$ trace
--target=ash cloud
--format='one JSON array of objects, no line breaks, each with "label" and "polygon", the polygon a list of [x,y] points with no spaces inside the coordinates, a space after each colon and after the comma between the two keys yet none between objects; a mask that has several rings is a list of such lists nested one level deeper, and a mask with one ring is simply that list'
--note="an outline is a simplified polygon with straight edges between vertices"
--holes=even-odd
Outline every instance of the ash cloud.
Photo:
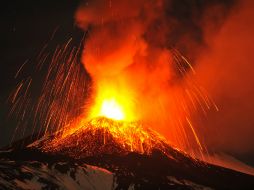
[{"label": "ash cloud", "polygon": [[[213,33],[217,32],[223,24],[225,20],[230,13],[232,8],[237,4],[237,0],[185,0],[181,1],[175,0],[161,0],[157,1],[153,0],[146,1],[142,0],[136,1],[133,0],[129,1],[124,0],[120,2],[115,0],[95,0],[91,1],[83,1],[77,11],[76,20],[79,26],[85,30],[89,30],[91,34],[99,27],[104,27],[111,22],[112,35],[116,34],[131,33],[135,34],[132,28],[136,24],[143,27],[139,28],[141,36],[149,46],[166,48],[170,49],[173,47],[178,49],[189,59],[194,62],[196,57],[199,55],[201,50],[207,46],[205,38],[205,26],[209,25],[209,30]],[[124,30],[116,30],[116,28],[121,28]],[[134,22],[127,22],[134,19]],[[126,28],[122,25],[127,25],[127,28]],[[119,39],[120,35],[115,37]]]},{"label": "ash cloud", "polygon": [[[204,47],[205,49],[207,45],[205,38],[205,25],[209,25],[210,30],[213,34],[219,30],[225,20],[230,13],[232,8],[235,6],[236,2],[235,0],[226,0],[222,1],[218,0],[187,0],[181,1],[174,0],[170,1],[165,1],[165,6],[163,11],[165,11],[165,22],[169,30],[165,36],[165,40],[163,45],[169,48],[171,47],[175,47],[181,51],[192,63],[195,63],[195,60],[199,55]],[[153,38],[156,35],[151,35],[149,39],[153,39],[151,40],[156,41],[158,40]],[[157,30],[154,34],[159,34],[161,30]],[[155,26],[158,25],[159,21],[152,24]]]},{"label": "ash cloud", "polygon": [[254,89],[254,73],[253,68],[254,58],[253,54],[254,46],[253,42],[254,26],[253,22],[254,14],[254,4],[251,0],[240,1],[237,7],[235,7],[230,16],[225,22],[220,30],[214,35],[209,34],[209,32],[206,33],[206,43],[209,44],[209,49],[201,55],[197,61],[198,64],[196,68],[199,81],[209,92],[217,104],[220,110],[216,113],[209,113],[207,121],[204,124],[203,134],[205,137],[209,148],[214,151],[222,151],[238,155],[249,155],[254,153],[254,143],[253,139],[254,133],[254,109],[253,105]]}]

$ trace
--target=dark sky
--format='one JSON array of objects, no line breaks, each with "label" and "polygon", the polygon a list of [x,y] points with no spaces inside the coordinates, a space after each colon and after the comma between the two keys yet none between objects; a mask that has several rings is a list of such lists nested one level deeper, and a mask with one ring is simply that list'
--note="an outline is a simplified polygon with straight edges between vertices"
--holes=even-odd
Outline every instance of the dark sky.
[{"label": "dark sky", "polygon": [[73,27],[73,15],[78,1],[61,1],[61,5],[58,1],[38,1],[26,0],[24,1],[6,1],[6,4],[1,6],[5,10],[1,10],[1,59],[1,89],[6,90],[8,86],[13,85],[11,78],[24,61],[33,57],[37,54],[46,43],[48,43],[54,31],[58,29],[57,35],[55,35],[53,43],[59,43],[70,36],[74,30]]},{"label": "dark sky", "polygon": [[[8,144],[10,140],[17,121],[12,117],[8,119],[7,115],[9,111],[9,106],[6,102],[7,98],[17,83],[17,82],[23,78],[14,78],[17,71],[26,60],[29,60],[27,65],[24,69],[23,73],[20,77],[24,77],[33,73],[33,67],[28,67],[36,61],[36,58],[43,47],[47,42],[49,50],[54,51],[57,45],[65,43],[72,36],[77,42],[81,40],[83,33],[74,23],[74,13],[79,3],[79,0],[50,0],[44,1],[24,0],[22,1],[7,1],[1,5],[2,11],[1,9],[0,49],[1,60],[0,79],[0,146]],[[190,11],[186,11],[192,8],[190,1],[181,1],[183,5],[182,7],[181,3],[174,3],[174,10],[179,10],[171,13],[171,14],[185,23],[182,32],[186,31],[191,32],[190,37],[195,39],[197,43],[202,44],[202,32],[198,27],[193,25],[193,21],[188,21]],[[254,153],[249,152],[244,154],[235,152],[229,153],[253,165],[254,165]],[[216,2],[216,0],[206,1],[193,0],[200,9],[202,9],[208,4],[212,2]],[[225,5],[231,5],[233,1],[225,0]],[[184,51],[188,54],[188,50],[184,50]],[[175,33],[180,34],[176,30]],[[201,10],[200,14],[203,14]]]},{"label": "dark sky", "polygon": [[[1,43],[0,47],[1,49],[0,53],[1,57],[0,82],[0,132],[1,136],[0,141],[0,146],[6,145],[9,141],[12,133],[17,121],[12,117],[8,119],[7,116],[10,106],[7,102],[7,99],[11,91],[20,80],[33,73],[33,67],[36,63],[36,58],[46,43],[48,44],[48,51],[54,51],[57,45],[64,43],[71,37],[80,42],[83,32],[74,26],[74,21],[73,16],[79,1],[73,0],[49,1],[41,1],[25,0],[23,1],[5,1],[5,4],[1,4],[1,23],[0,38]],[[14,77],[18,70],[27,59],[28,61],[20,77],[16,79]]]}]

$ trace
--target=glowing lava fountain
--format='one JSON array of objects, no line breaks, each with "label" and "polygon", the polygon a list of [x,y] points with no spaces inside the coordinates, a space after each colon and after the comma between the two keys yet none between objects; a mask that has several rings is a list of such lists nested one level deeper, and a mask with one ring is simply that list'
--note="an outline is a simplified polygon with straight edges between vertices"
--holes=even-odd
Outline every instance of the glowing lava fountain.
[{"label": "glowing lava fountain", "polygon": [[112,89],[108,91],[106,90],[96,98],[96,102],[91,109],[90,118],[80,118],[79,121],[68,128],[59,132],[55,135],[47,137],[42,141],[39,141],[31,146],[37,146],[44,151],[50,153],[52,152],[67,155],[76,158],[80,158],[97,155],[108,154],[120,154],[118,155],[126,154],[130,152],[134,152],[144,154],[151,154],[153,150],[157,149],[166,152],[169,146],[166,139],[152,129],[146,124],[139,121],[130,121],[131,117],[130,116],[131,110],[126,108],[128,107],[127,98],[123,98],[118,94],[113,94],[116,92]]},{"label": "glowing lava fountain", "polygon": [[93,95],[94,99],[92,102],[92,105],[90,105],[90,109],[88,112],[88,118],[89,120],[93,119],[97,117],[104,117],[120,121],[128,121],[130,122],[138,120],[138,115],[136,114],[135,105],[133,98],[132,88],[126,84],[120,82],[117,76],[112,77],[114,78],[109,77],[105,77],[97,80],[94,85],[96,90]]}]

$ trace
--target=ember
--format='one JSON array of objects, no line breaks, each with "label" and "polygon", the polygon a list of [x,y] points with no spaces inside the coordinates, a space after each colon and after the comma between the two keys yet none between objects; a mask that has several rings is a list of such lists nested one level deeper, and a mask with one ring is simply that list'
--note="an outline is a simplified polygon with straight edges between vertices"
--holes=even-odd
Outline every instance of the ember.
[{"label": "ember", "polygon": [[121,154],[126,154],[130,152],[134,152],[144,154],[151,154],[153,150],[157,149],[162,151],[166,153],[168,148],[169,148],[169,144],[166,139],[146,125],[139,122],[131,122],[117,121],[103,117],[98,117],[84,123],[75,130],[69,131],[65,131],[61,134],[57,136],[51,137],[47,137],[41,142],[40,140],[37,144],[33,144],[32,146],[41,148],[44,152],[53,153],[58,153],[70,156],[76,158],[80,158],[90,156],[106,154],[112,154],[116,153]]}]

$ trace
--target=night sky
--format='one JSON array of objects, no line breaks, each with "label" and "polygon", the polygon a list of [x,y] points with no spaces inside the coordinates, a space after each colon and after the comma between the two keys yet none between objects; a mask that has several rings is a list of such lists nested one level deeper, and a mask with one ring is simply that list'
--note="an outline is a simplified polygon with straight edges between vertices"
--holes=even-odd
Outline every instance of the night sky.
[{"label": "night sky", "polygon": [[[36,58],[46,43],[48,46],[48,51],[54,51],[57,45],[65,43],[71,36],[77,43],[81,40],[84,33],[75,25],[74,18],[74,14],[76,9],[79,4],[78,0],[59,0],[53,1],[49,0],[41,1],[26,0],[22,1],[6,1],[1,6],[1,22],[0,39],[1,45],[0,94],[0,146],[4,146],[9,143],[17,121],[14,116],[8,117],[10,106],[7,101],[8,96],[15,87],[17,83],[25,77],[33,74],[33,69],[32,65],[36,62]],[[174,6],[175,12],[171,12],[171,15],[181,21],[185,25],[180,25],[174,32],[171,42],[181,49],[191,60],[195,60],[197,51],[190,55],[188,48],[193,50],[192,46],[185,46],[177,43],[177,37],[186,31],[190,34],[189,38],[193,39],[194,46],[202,48],[206,46],[203,39],[203,32],[192,20],[188,20],[191,11],[192,5],[186,1],[178,1]],[[254,166],[254,152],[241,152],[229,151],[226,153],[231,154],[244,161]],[[212,2],[216,2],[216,0],[210,1],[204,1],[194,0],[189,2],[195,2],[201,10]],[[226,0],[222,1],[226,8],[222,15],[226,15],[229,8],[235,2]],[[24,67],[20,76],[15,79],[14,77],[17,71],[27,60],[27,63]],[[204,13],[201,11],[198,11],[201,17]],[[34,76],[39,78],[41,76]]]},{"label": "night sky", "polygon": [[[73,16],[79,1],[67,1],[69,0],[59,1],[38,1],[26,0],[24,1],[6,1],[4,5],[2,3],[1,18],[1,33],[0,37],[1,45],[0,93],[0,103],[1,107],[0,112],[0,131],[1,135],[0,142],[0,146],[8,144],[10,140],[13,130],[17,122],[14,117],[7,118],[10,107],[7,101],[7,99],[11,92],[19,81],[28,76],[33,74],[33,69],[35,69],[31,66],[36,64],[36,58],[44,46],[48,44],[48,51],[54,51],[57,45],[65,43],[71,37],[79,41],[84,33],[75,26]],[[14,78],[17,71],[22,66],[24,62],[27,62],[24,67],[21,75],[16,79]]]}]

